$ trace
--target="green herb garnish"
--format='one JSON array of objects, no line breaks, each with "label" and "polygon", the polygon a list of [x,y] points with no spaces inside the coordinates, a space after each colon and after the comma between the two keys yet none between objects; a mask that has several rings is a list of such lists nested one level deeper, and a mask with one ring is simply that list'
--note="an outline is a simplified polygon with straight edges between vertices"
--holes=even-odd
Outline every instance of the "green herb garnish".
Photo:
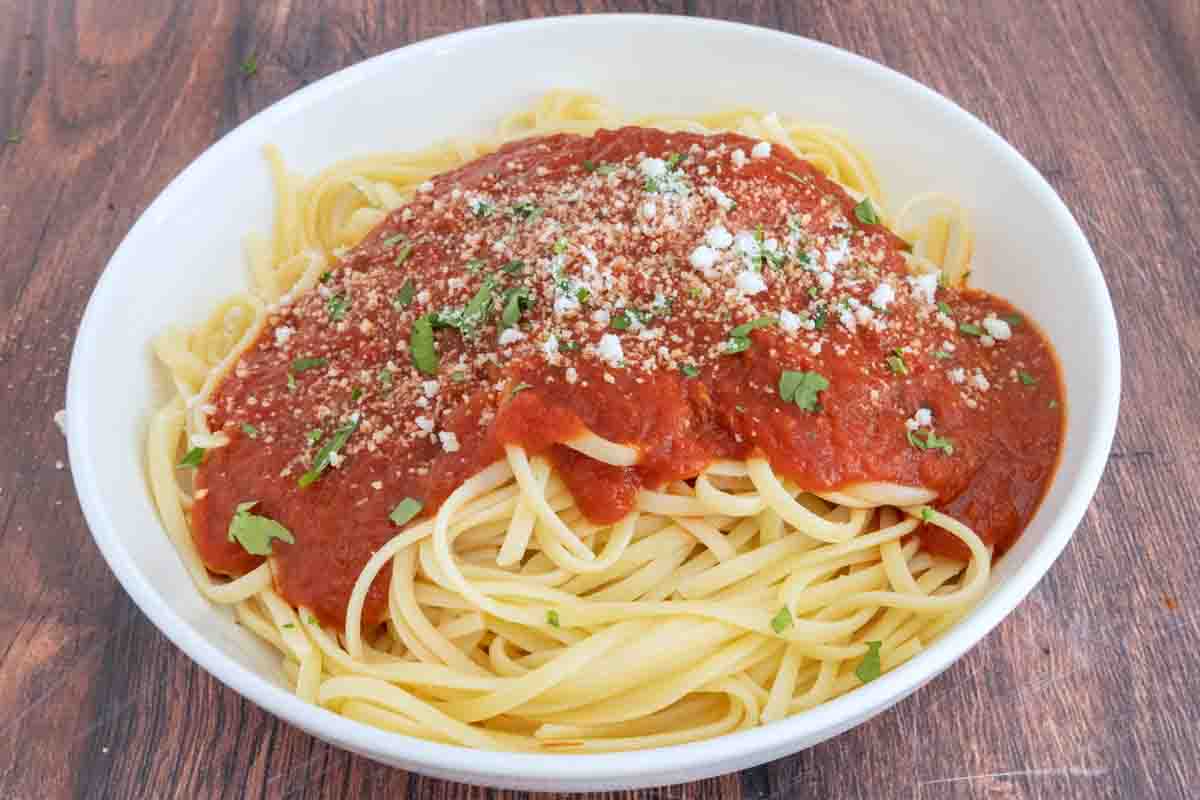
[{"label": "green herb garnish", "polygon": [[200,447],[191,447],[176,465],[177,468],[197,468],[202,462],[207,449]]},{"label": "green herb garnish", "polygon": [[390,248],[406,240],[408,238],[403,234],[396,234],[385,239],[381,242],[382,246]]},{"label": "green herb garnish", "polygon": [[964,334],[976,337],[982,337],[985,332],[981,327],[972,323],[960,323],[958,330]]},{"label": "green herb garnish", "polygon": [[437,373],[440,360],[436,348],[433,327],[432,315],[426,314],[415,321],[410,334],[410,347],[413,364],[422,373],[432,375]]},{"label": "green herb garnish", "polygon": [[937,307],[940,312],[949,317],[952,316],[952,311],[950,306],[946,302],[942,301],[937,301]]},{"label": "green herb garnish", "polygon": [[863,684],[868,683],[881,676],[881,662],[880,655],[881,641],[870,641],[865,643],[868,649],[862,661],[855,670],[855,674]]},{"label": "green herb garnish", "polygon": [[870,198],[866,197],[852,209],[859,221],[865,224],[879,224],[879,216]]},{"label": "green herb garnish", "polygon": [[941,360],[945,360],[951,358],[951,354],[943,350],[938,350],[934,352],[934,358]]},{"label": "green herb garnish", "polygon": [[323,367],[328,364],[328,359],[324,357],[307,357],[294,360],[290,366],[290,373],[297,374],[311,369]]},{"label": "green herb garnish", "polygon": [[324,434],[321,429],[310,429],[305,435],[307,442],[310,447],[320,441]]},{"label": "green herb garnish", "polygon": [[920,511],[921,519],[926,522],[931,522],[933,518],[933,510],[927,506],[923,506]]},{"label": "green herb garnish", "polygon": [[319,450],[310,469],[299,478],[298,485],[302,488],[307,487],[318,479],[330,464],[333,458],[345,445],[351,436],[358,428],[361,418],[358,412],[354,412],[349,419],[336,429],[330,438]]},{"label": "green herb garnish", "polygon": [[361,387],[355,387],[351,395],[351,402],[358,402],[362,397],[364,393],[364,389]]},{"label": "green herb garnish", "polygon": [[770,624],[775,633],[780,634],[793,625],[793,618],[789,609],[784,605],[772,619]]},{"label": "green herb garnish", "polygon": [[689,364],[685,364],[680,367],[682,375],[688,378],[696,378],[699,374],[699,370],[696,366]]},{"label": "green herb garnish", "polygon": [[546,616],[548,625],[556,628],[560,627],[560,620],[558,612],[555,610],[548,610]]},{"label": "green herb garnish", "polygon": [[406,281],[393,301],[393,307],[398,311],[410,305],[416,293],[415,285],[411,279]]},{"label": "green herb garnish", "polygon": [[422,502],[411,497],[406,497],[389,513],[389,519],[397,526],[402,527],[416,517],[423,508]]},{"label": "green herb garnish", "polygon": [[893,373],[899,375],[908,375],[909,369],[903,357],[902,351],[898,348],[895,348],[892,355],[890,355],[886,358],[886,362]]},{"label": "green herb garnish", "polygon": [[1032,386],[1038,383],[1037,379],[1029,373],[1024,371],[1018,371],[1018,376],[1021,383],[1027,386]]},{"label": "green herb garnish", "polygon": [[259,431],[256,427],[248,423],[241,423],[240,428],[250,439],[258,439]]},{"label": "green herb garnish", "polygon": [[500,268],[503,273],[510,275],[519,275],[522,271],[524,267],[524,262],[521,260],[514,260],[507,263]]},{"label": "green herb garnish", "polygon": [[514,217],[525,221],[529,221],[535,219],[544,213],[544,209],[529,200],[515,204],[512,208],[510,213]]},{"label": "green herb garnish", "polygon": [[626,311],[622,310],[611,317],[610,324],[611,327],[617,330],[627,330],[631,324],[631,317]]},{"label": "green herb garnish", "polygon": [[954,447],[952,442],[949,438],[940,437],[931,430],[923,441],[916,431],[909,430],[906,434],[909,443],[916,448],[922,450],[940,450],[947,455],[953,455],[954,451]]},{"label": "green herb garnish", "polygon": [[399,267],[407,261],[413,252],[413,246],[409,243],[400,248],[394,260],[394,266]]},{"label": "green herb garnish", "polygon": [[344,294],[335,294],[330,296],[327,302],[327,310],[331,321],[337,322],[342,320],[345,316],[346,311],[349,305],[349,298]]},{"label": "green herb garnish", "polygon": [[1023,324],[1023,316],[1014,313],[1001,316],[1000,319],[1004,321],[1014,328]]},{"label": "green herb garnish", "polygon": [[505,330],[518,324],[522,313],[532,305],[532,296],[526,287],[515,287],[505,291],[502,299],[501,330]]},{"label": "green herb garnish", "polygon": [[256,54],[252,54],[240,63],[239,67],[244,77],[251,77],[257,73],[258,65]]},{"label": "green herb garnish", "polygon": [[819,412],[821,407],[818,401],[820,393],[828,389],[830,384],[824,376],[816,372],[784,370],[781,375],[778,389],[781,399],[786,403],[794,402],[797,406],[804,410],[815,413]]},{"label": "green herb garnish", "polygon": [[239,503],[228,528],[228,541],[237,541],[247,553],[260,556],[272,555],[273,540],[277,539],[290,544],[294,544],[294,537],[289,530],[274,520],[249,513],[250,509],[257,505],[257,501]]}]

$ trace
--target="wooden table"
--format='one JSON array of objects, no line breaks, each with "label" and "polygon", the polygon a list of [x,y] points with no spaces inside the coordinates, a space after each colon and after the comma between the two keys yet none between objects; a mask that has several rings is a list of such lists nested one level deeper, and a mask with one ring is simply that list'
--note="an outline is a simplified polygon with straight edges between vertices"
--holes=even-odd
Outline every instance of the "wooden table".
[{"label": "wooden table", "polygon": [[[856,51],[913,76],[970,109],[1025,153],[1058,189],[1085,228],[1107,276],[1119,316],[1125,369],[1123,414],[1107,474],[1074,542],[1025,603],[972,653],[920,693],[849,734],[767,766],[697,784],[632,794],[644,798],[966,797],[1178,798],[1200,796],[1200,587],[1200,268],[1200,4],[1192,0],[1149,2],[946,2],[704,2],[309,2],[0,0],[0,175],[0,564],[0,798],[101,797],[515,797],[406,774],[332,748],[264,714],[200,670],[144,619],[113,578],[90,540],[65,467],[65,443],[51,416],[61,406],[72,337],[91,288],[120,238],[166,182],[210,143],[258,110],[311,81],[376,53],[449,31],[537,14],[633,9],[723,17],[788,30]],[[258,70],[248,77],[238,66],[252,55]]]}]

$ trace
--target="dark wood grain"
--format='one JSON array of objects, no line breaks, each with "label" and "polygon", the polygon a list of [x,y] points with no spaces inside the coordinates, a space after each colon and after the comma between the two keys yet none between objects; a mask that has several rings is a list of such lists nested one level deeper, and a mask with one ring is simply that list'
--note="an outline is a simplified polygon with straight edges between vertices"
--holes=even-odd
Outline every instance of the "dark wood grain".
[{"label": "dark wood grain", "polygon": [[[1070,547],[1025,603],[971,654],[913,698],[846,735],[765,767],[700,783],[619,796],[645,798],[957,798],[961,797],[1176,798],[1200,796],[1200,758],[1195,709],[1200,693],[1200,538],[1200,151],[1200,5],[1193,0],[996,2],[823,0],[815,2],[474,2],[157,0],[0,0],[0,135],[0,250],[0,563],[0,798],[339,797],[524,798],[405,774],[327,746],[259,711],[201,671],[151,627],[120,589],[89,538],[65,468],[65,444],[51,417],[61,407],[71,339],[92,286],[122,235],[167,181],[211,142],[248,116],[308,82],[379,52],[452,30],[530,16],[610,9],[686,13],[745,21],[815,37],[889,64],[956,100],[1008,138],[1045,173],[1083,223],[1107,276],[1120,319],[1125,374],[1122,416],[1111,462],[1094,504]],[[252,54],[259,70],[246,78],[238,64]]]}]

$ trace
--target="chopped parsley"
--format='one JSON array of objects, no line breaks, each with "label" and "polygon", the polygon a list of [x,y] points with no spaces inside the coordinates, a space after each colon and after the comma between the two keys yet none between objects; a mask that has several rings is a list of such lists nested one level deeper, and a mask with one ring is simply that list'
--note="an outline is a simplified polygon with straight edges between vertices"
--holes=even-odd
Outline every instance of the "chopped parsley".
[{"label": "chopped parsley", "polygon": [[283,623],[280,627],[287,630],[292,630],[296,627],[294,623]]},{"label": "chopped parsley", "polygon": [[1033,386],[1038,383],[1037,379],[1029,373],[1024,371],[1018,371],[1018,376],[1021,383],[1027,386]]},{"label": "chopped parsley", "polygon": [[620,330],[627,330],[630,326],[632,322],[630,315],[624,309],[611,317],[610,325],[613,329]]},{"label": "chopped parsley", "polygon": [[830,384],[824,376],[816,372],[802,372],[785,370],[781,375],[778,388],[781,399],[786,403],[794,403],[803,410],[815,413],[820,411],[821,407],[818,401],[820,393],[828,389]]},{"label": "chopped parsley", "polygon": [[298,387],[298,385],[294,374],[290,370],[287,375],[286,382],[287,387],[289,392],[294,392]]},{"label": "chopped parsley", "polygon": [[921,519],[925,522],[931,522],[933,518],[933,511],[930,507],[926,506],[922,506],[920,513]]},{"label": "chopped parsley", "polygon": [[437,373],[440,360],[436,348],[433,327],[433,315],[426,314],[415,321],[410,334],[410,348],[414,366],[422,373],[432,375]]},{"label": "chopped parsley", "polygon": [[398,252],[394,261],[394,266],[399,267],[405,263],[411,255],[413,250],[413,247],[411,243],[406,243]]},{"label": "chopped parsley", "polygon": [[239,64],[240,71],[244,77],[251,77],[257,73],[258,66],[257,57],[255,54],[251,54]]},{"label": "chopped parsley", "polygon": [[364,393],[364,389],[361,387],[355,387],[351,395],[351,402],[358,402],[362,397]]},{"label": "chopped parsley", "polygon": [[777,317],[763,316],[739,325],[730,331],[730,338],[743,338],[747,337],[751,331],[762,328],[777,325],[779,321]]},{"label": "chopped parsley", "polygon": [[510,394],[510,399],[520,393],[529,389],[533,388],[531,384],[526,383],[522,382],[514,386]]},{"label": "chopped parsley", "polygon": [[553,246],[552,250],[555,255],[560,255],[566,252],[569,247],[569,243],[567,239],[563,238],[559,238]]},{"label": "chopped parsley", "polygon": [[948,317],[952,317],[952,311],[950,306],[946,302],[942,301],[938,301],[936,305],[939,311],[940,312]]},{"label": "chopped parsley", "polygon": [[383,240],[381,243],[383,247],[393,247],[397,244],[406,241],[407,237],[403,234],[397,234]]},{"label": "chopped parsley", "polygon": [[505,264],[500,268],[503,273],[510,275],[520,275],[524,267],[524,261],[520,260],[512,260]]},{"label": "chopped parsley", "polygon": [[887,357],[886,361],[891,371],[897,375],[908,375],[909,369],[903,357],[902,351],[898,348],[893,350],[893,354]]},{"label": "chopped parsley", "polygon": [[695,366],[691,364],[685,364],[680,367],[682,375],[688,378],[696,378],[699,374],[699,369]]},{"label": "chopped parsley", "polygon": [[316,444],[323,437],[324,433],[321,429],[310,429],[305,435],[307,442],[310,447]]},{"label": "chopped parsley", "polygon": [[982,337],[985,332],[981,327],[972,323],[960,323],[958,330],[964,334],[976,337]]},{"label": "chopped parsley", "polygon": [[1013,313],[1015,314],[1005,314],[999,318],[1014,328],[1023,324],[1023,319],[1021,315]]},{"label": "chopped parsley", "polygon": [[466,269],[473,274],[478,274],[487,266],[487,262],[481,259],[472,259],[467,262]]},{"label": "chopped parsley", "polygon": [[240,428],[250,439],[258,439],[259,431],[256,427],[248,423],[242,423]]},{"label": "chopped parsley", "polygon": [[870,198],[866,197],[859,203],[853,209],[855,215],[860,222],[871,225],[880,223],[879,215]]},{"label": "chopped parsley", "polygon": [[397,295],[393,300],[393,307],[398,311],[410,305],[416,294],[415,284],[410,278],[404,284]]},{"label": "chopped parsley", "polygon": [[558,340],[558,352],[569,352],[577,350],[580,346],[578,342],[567,340]]},{"label": "chopped parsley", "polygon": [[331,437],[320,449],[316,455],[310,469],[299,478],[298,485],[302,488],[307,487],[318,479],[328,467],[334,458],[345,445],[353,433],[357,430],[361,418],[358,412],[354,412],[342,425],[335,429]]},{"label": "chopped parsley", "polygon": [[919,433],[915,431],[909,430],[906,435],[909,442],[913,447],[922,450],[940,450],[947,455],[953,455],[954,451],[954,445],[950,439],[938,436],[935,432],[931,431],[927,434],[926,438],[922,440]]},{"label": "chopped parsley", "polygon": [[296,359],[290,364],[290,372],[294,374],[298,374],[311,369],[323,367],[328,364],[328,359],[324,357],[305,357]]},{"label": "chopped parsley", "polygon": [[339,294],[341,293],[330,296],[327,302],[327,310],[331,321],[337,322],[342,320],[345,316],[346,311],[349,306],[349,298],[344,294]]},{"label": "chopped parsley", "polygon": [[855,670],[855,674],[865,685],[881,676],[881,662],[880,655],[881,641],[870,641],[865,643],[867,647],[867,652],[862,661]]},{"label": "chopped parsley", "polygon": [[591,293],[587,287],[580,287],[576,293],[576,299],[581,304],[585,304],[589,301]]},{"label": "chopped parsley", "polygon": [[16,144],[21,142],[23,137],[19,130],[14,129],[6,136],[5,141],[10,144]]},{"label": "chopped parsley", "polygon": [[557,611],[552,609],[547,611],[547,622],[550,626],[558,628],[561,625],[559,615]]},{"label": "chopped parsley", "polygon": [[518,202],[511,208],[510,213],[513,217],[525,221],[530,221],[536,219],[541,216],[544,212],[543,208],[530,201]]},{"label": "chopped parsley", "polygon": [[730,331],[729,338],[724,346],[724,353],[731,354],[742,352],[749,348],[751,341],[748,335],[754,330],[778,324],[778,317],[763,316],[737,326]]},{"label": "chopped parsley", "polygon": [[455,370],[457,371],[452,372],[450,376],[451,380],[456,383],[462,383],[467,381],[468,377],[466,373],[460,370]]},{"label": "chopped parsley", "polygon": [[951,358],[951,354],[943,350],[938,350],[934,352],[934,358],[941,360],[945,360]]},{"label": "chopped parsley", "polygon": [[826,324],[828,312],[828,308],[826,304],[822,303],[817,309],[812,318],[815,330],[823,330]]},{"label": "chopped parsley", "polygon": [[196,468],[202,463],[206,450],[201,447],[191,447],[176,465],[177,468]]},{"label": "chopped parsley", "polygon": [[502,298],[501,330],[505,330],[518,324],[522,313],[532,305],[532,295],[526,287],[514,287],[505,291]]},{"label": "chopped parsley", "polygon": [[423,503],[411,497],[406,497],[389,513],[389,519],[397,526],[402,527],[416,517],[423,508]]},{"label": "chopped parsley", "polygon": [[770,624],[775,633],[780,634],[793,625],[793,617],[787,606],[783,606],[775,616],[771,620]]},{"label": "chopped parsley", "polygon": [[1049,401],[1048,408],[1053,409],[1057,408],[1058,406],[1058,401],[1055,399],[1053,399]]},{"label": "chopped parsley", "polygon": [[249,513],[252,508],[257,505],[257,500],[238,504],[228,530],[228,540],[237,542],[247,552],[253,555],[267,556],[272,554],[273,540],[277,539],[292,545],[295,541],[291,532],[278,522],[265,517]]},{"label": "chopped parsley", "polygon": [[479,200],[470,204],[470,210],[473,216],[478,219],[484,219],[489,217],[495,212],[495,205],[482,200]]}]

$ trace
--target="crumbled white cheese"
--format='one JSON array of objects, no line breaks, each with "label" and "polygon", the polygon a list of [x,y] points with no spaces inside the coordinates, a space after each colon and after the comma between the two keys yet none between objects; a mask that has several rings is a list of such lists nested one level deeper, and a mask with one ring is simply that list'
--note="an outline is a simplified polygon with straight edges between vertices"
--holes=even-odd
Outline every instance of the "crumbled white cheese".
[{"label": "crumbled white cheese", "polygon": [[689,263],[695,268],[702,271],[708,270],[715,265],[717,257],[716,251],[712,248],[706,245],[700,245],[694,249],[689,257]]},{"label": "crumbled white cheese", "polygon": [[978,389],[985,392],[990,388],[990,383],[982,371],[977,368],[971,379],[971,384]]},{"label": "crumbled white cheese", "polygon": [[67,431],[67,419],[65,410],[60,410],[54,413],[53,419],[63,435],[66,435]]},{"label": "crumbled white cheese", "polygon": [[722,250],[727,248],[733,243],[733,236],[724,226],[718,225],[708,230],[705,235],[705,240],[708,246],[718,250]]},{"label": "crumbled white cheese", "polygon": [[[555,297],[554,306],[554,314],[561,316],[569,314],[579,309],[580,304],[577,298],[571,294],[565,293],[560,293]],[[503,344],[503,334],[501,344]]]},{"label": "crumbled white cheese", "polygon": [[[502,347],[508,346],[524,339],[526,335],[514,327],[510,327],[501,332],[499,337],[498,344]],[[558,309],[558,303],[556,299],[556,312]]]},{"label": "crumbled white cheese", "polygon": [[824,258],[829,269],[836,269],[849,255],[850,243],[848,238],[841,238],[836,247],[828,249],[824,252]]},{"label": "crumbled white cheese", "polygon": [[290,326],[282,325],[275,329],[274,334],[276,344],[281,346],[287,342],[294,332],[294,331]]},{"label": "crumbled white cheese", "polygon": [[602,326],[606,326],[609,324],[611,317],[609,311],[603,308],[598,308],[591,316],[592,321]]},{"label": "crumbled white cheese", "polygon": [[428,380],[422,382],[422,388],[426,397],[431,398],[437,395],[439,388],[439,382],[436,380]]},{"label": "crumbled white cheese", "polygon": [[947,372],[947,376],[952,383],[957,384],[961,384],[965,382],[966,378],[966,373],[964,368],[959,367],[959,368],[952,369]]},{"label": "crumbled white cheese", "polygon": [[619,338],[615,335],[610,333],[605,333],[600,339],[597,345],[597,354],[603,360],[615,365],[620,363],[624,357],[623,349]]},{"label": "crumbled white cheese", "polygon": [[735,288],[744,295],[753,295],[765,291],[767,288],[765,282],[760,274],[749,270],[747,270],[738,274],[735,281]]},{"label": "crumbled white cheese", "polygon": [[652,201],[648,200],[641,205],[641,212],[644,219],[649,220],[653,219],[656,214],[656,204]]},{"label": "crumbled white cheese", "polygon": [[720,189],[715,186],[706,186],[703,191],[707,195],[715,201],[719,208],[726,211],[731,210],[735,204],[733,200]]},{"label": "crumbled white cheese", "polygon": [[552,334],[545,342],[542,348],[544,353],[549,357],[555,357],[558,353],[559,342],[556,336]]},{"label": "crumbled white cheese", "polygon": [[982,346],[986,348],[990,348],[994,346],[995,340],[992,336],[984,335],[979,337],[979,341]]},{"label": "crumbled white cheese", "polygon": [[422,415],[416,417],[414,421],[420,430],[427,433],[432,432],[434,427],[434,421]]},{"label": "crumbled white cheese", "polygon": [[735,168],[741,168],[748,161],[745,152],[740,148],[736,148],[731,154],[731,160]]},{"label": "crumbled white cheese", "polygon": [[1009,323],[990,314],[982,322],[982,326],[993,339],[1003,341],[1010,339],[1012,334]]},{"label": "crumbled white cheese", "polygon": [[751,149],[751,157],[760,159],[769,157],[771,153],[771,143],[766,141],[760,141]]},{"label": "crumbled white cheese", "polygon": [[833,286],[834,282],[834,278],[832,274],[828,272],[819,272],[817,278],[820,288],[824,291],[829,291]]},{"label": "crumbled white cheese", "polygon": [[932,427],[933,423],[933,418],[932,411],[927,408],[919,408],[913,418],[919,427]]},{"label": "crumbled white cheese", "polygon": [[875,289],[869,297],[869,301],[872,306],[881,309],[885,309],[892,303],[895,298],[895,293],[891,285],[885,282],[881,282]]},{"label": "crumbled white cheese", "polygon": [[434,187],[433,183],[427,180],[422,183],[418,186],[418,190],[423,193],[427,193],[432,191]]},{"label": "crumbled white cheese", "polygon": [[655,158],[645,158],[640,162],[638,166],[643,175],[649,178],[658,178],[667,174],[668,170],[667,164],[663,159]]},{"label": "crumbled white cheese", "polygon": [[779,323],[782,330],[788,333],[793,333],[799,330],[801,323],[801,318],[796,314],[786,309],[782,309],[779,314]]},{"label": "crumbled white cheese", "polygon": [[455,433],[446,431],[442,431],[437,434],[444,452],[450,453],[457,452],[460,448],[460,444]]},{"label": "crumbled white cheese", "polygon": [[948,340],[943,340],[941,347],[944,351],[952,353],[956,350],[956,345]]},{"label": "crumbled white cheese", "polygon": [[935,298],[940,275],[940,271],[907,277],[909,285],[915,298],[929,305],[935,305]]}]

